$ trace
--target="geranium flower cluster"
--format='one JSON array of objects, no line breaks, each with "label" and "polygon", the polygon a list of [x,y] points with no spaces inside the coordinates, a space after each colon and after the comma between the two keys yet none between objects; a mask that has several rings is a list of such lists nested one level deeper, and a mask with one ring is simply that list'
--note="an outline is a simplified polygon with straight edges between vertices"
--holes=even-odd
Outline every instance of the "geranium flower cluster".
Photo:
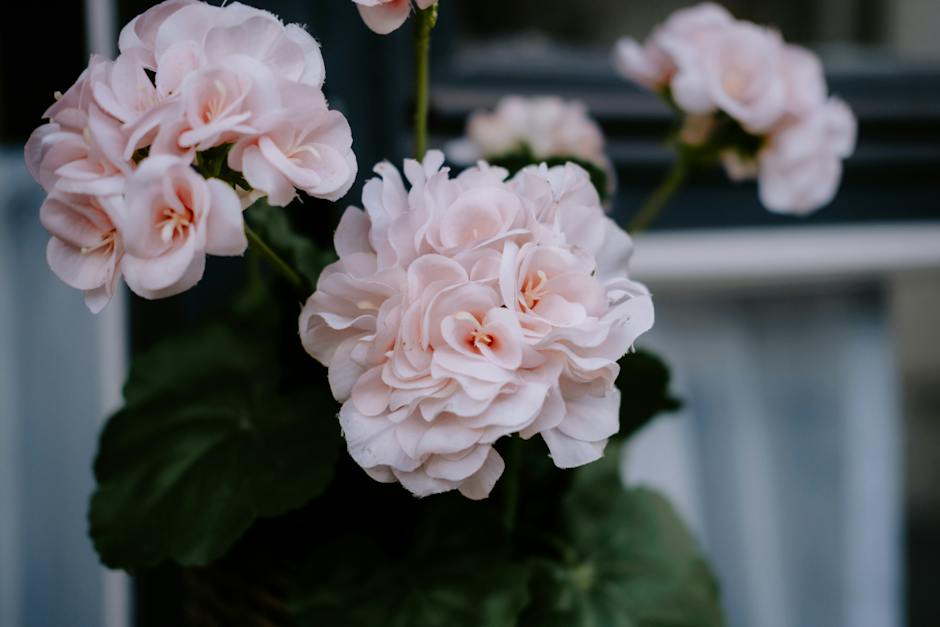
[{"label": "geranium flower cluster", "polygon": [[578,101],[566,101],[556,96],[538,96],[532,97],[508,96],[501,99],[493,111],[476,111],[469,117],[464,138],[452,142],[447,148],[448,157],[458,163],[472,163],[480,159],[491,160],[526,151],[537,162],[555,157],[574,158],[593,165],[606,174],[609,192],[615,179],[614,170],[606,154],[604,136],[597,122],[590,117],[584,104]]},{"label": "geranium flower cluster", "polygon": [[758,177],[761,202],[772,211],[804,214],[830,202],[837,191],[842,171],[842,160],[854,151],[857,121],[844,101],[829,96],[820,59],[807,49],[785,43],[777,32],[733,17],[719,5],[706,3],[677,11],[653,31],[643,45],[629,37],[620,40],[615,49],[615,65],[624,76],[667,97],[687,115],[680,139],[688,145],[715,144],[730,176],[735,179]]},{"label": "geranium flower cluster", "polygon": [[324,270],[300,317],[300,335],[309,354],[328,367],[333,394],[342,404],[340,420],[351,456],[377,481],[399,482],[418,497],[455,489],[471,499],[486,498],[505,466],[493,444],[503,436],[542,437],[556,465],[568,469],[600,458],[608,438],[618,431],[620,394],[614,385],[619,359],[653,323],[652,303],[646,288],[628,278],[627,267],[632,248],[630,237],[605,215],[587,172],[575,165],[529,166],[507,181],[507,170],[481,163],[452,178],[440,152],[430,151],[422,163],[406,160],[404,170],[410,189],[390,163],[379,164],[363,192],[364,211],[353,206],[345,212],[334,238],[339,260]]},{"label": "geranium flower cluster", "polygon": [[219,7],[191,0],[167,0],[134,19],[121,31],[116,61],[96,55],[74,85],[44,113],[48,121],[33,133],[26,147],[26,166],[48,194],[39,214],[51,237],[46,254],[52,270],[66,283],[85,292],[87,305],[94,312],[106,306],[122,275],[131,289],[145,298],[159,298],[183,292],[203,276],[206,255],[241,255],[247,246],[242,217],[242,207],[261,195],[277,206],[289,203],[300,190],[312,196],[335,200],[344,195],[354,180],[357,169],[349,126],[341,114],[328,108],[322,89],[325,72],[318,44],[300,25],[284,25],[272,14],[237,3]]},{"label": "geranium flower cluster", "polygon": [[384,35],[393,32],[402,26],[409,16],[414,6],[420,10],[424,10],[436,4],[438,0],[353,0],[356,4],[364,23],[375,33]]}]

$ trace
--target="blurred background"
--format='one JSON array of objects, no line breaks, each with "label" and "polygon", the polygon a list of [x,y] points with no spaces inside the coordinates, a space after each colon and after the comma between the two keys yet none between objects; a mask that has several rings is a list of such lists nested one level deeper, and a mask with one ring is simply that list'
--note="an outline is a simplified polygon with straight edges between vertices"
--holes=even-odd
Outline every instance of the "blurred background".
[{"label": "blurred background", "polygon": [[[847,100],[860,118],[860,139],[835,202],[807,219],[773,216],[759,205],[754,184],[730,184],[719,171],[697,177],[637,244],[633,275],[651,285],[657,309],[657,326],[641,345],[661,352],[674,369],[677,391],[686,402],[681,414],[659,418],[628,446],[623,477],[668,491],[700,539],[720,575],[730,627],[934,627],[940,623],[940,361],[940,36],[940,3],[935,0],[729,0],[722,3],[739,17],[778,26],[788,40],[807,44],[823,55],[832,91]],[[169,319],[178,325],[217,297],[226,272],[210,272],[201,288],[153,307],[123,293],[97,318],[45,267],[45,235],[37,219],[42,196],[22,165],[22,145],[58,89],[64,91],[80,73],[91,50],[112,55],[118,27],[152,4],[147,0],[53,0],[16,6],[18,14],[0,22],[0,627],[156,625],[147,609],[162,602],[147,586],[101,569],[86,537],[85,514],[97,431],[104,416],[118,405],[128,356]],[[556,94],[585,101],[604,129],[620,182],[613,213],[623,223],[667,168],[671,153],[660,143],[671,122],[665,106],[615,76],[608,61],[611,44],[624,34],[640,37],[685,1],[604,0],[548,3],[543,0],[444,0],[434,38],[430,144],[436,147],[461,134],[466,114],[507,94]],[[306,25],[323,45],[330,102],[350,117],[362,176],[347,201],[352,203],[373,162],[410,153],[411,36],[408,27],[384,39],[366,30],[350,0],[255,0],[254,4]]]}]

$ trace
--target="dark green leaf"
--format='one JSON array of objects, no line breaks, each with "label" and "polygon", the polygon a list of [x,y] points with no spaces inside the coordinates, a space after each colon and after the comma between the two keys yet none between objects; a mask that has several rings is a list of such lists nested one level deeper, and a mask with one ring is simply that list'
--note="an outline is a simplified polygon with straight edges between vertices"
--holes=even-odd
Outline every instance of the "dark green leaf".
[{"label": "dark green leaf", "polygon": [[[327,542],[328,548],[317,552],[300,581],[292,607],[296,621],[302,627],[483,627],[515,627],[518,616],[528,599],[528,568],[524,561],[510,557],[495,512],[495,503],[471,503],[456,495],[443,495],[427,500],[412,528],[405,528],[390,542],[376,542],[377,533],[350,534]],[[382,512],[376,512],[376,522],[381,523]]]},{"label": "dark green leaf", "polygon": [[323,562],[331,568],[331,580],[313,590],[295,607],[295,616],[299,625],[313,627],[328,625],[332,627],[444,627],[514,627],[519,613],[527,600],[526,571],[521,564],[465,554],[458,555],[438,554],[435,561],[417,563],[407,560],[398,563],[373,560],[368,541],[344,546],[348,550],[342,560]]},{"label": "dark green leaf", "polygon": [[299,234],[293,227],[286,212],[286,208],[272,207],[263,197],[246,209],[245,216],[248,225],[257,232],[265,242],[281,256],[309,282],[311,288],[315,285],[317,278],[324,267],[337,259],[332,249],[320,249],[309,239]]},{"label": "dark green leaf", "polygon": [[622,394],[621,411],[621,428],[618,436],[626,438],[633,434],[659,413],[677,411],[681,406],[681,402],[672,395],[670,389],[670,371],[663,361],[653,354],[643,350],[638,350],[623,357],[619,363],[621,369],[616,383]]},{"label": "dark green leaf", "polygon": [[254,359],[252,348],[220,323],[177,338],[157,343],[149,350],[135,357],[132,370],[123,390],[126,405],[135,406],[172,395],[192,393],[195,397],[202,396],[198,388],[205,379],[225,379],[231,377],[241,377],[252,371]]},{"label": "dark green leaf", "polygon": [[626,490],[621,486],[616,467],[617,455],[609,455],[606,459],[579,470],[563,507],[565,523],[563,536],[552,539],[561,556],[557,559],[537,560],[532,581],[532,599],[520,622],[524,626],[557,627],[720,627],[723,623],[717,586],[693,539],[664,499],[653,492],[643,489]]},{"label": "dark green leaf", "polygon": [[322,386],[306,386],[293,391],[281,390],[272,335],[232,322],[169,338],[135,360],[125,390],[127,406],[109,420],[101,438],[94,471],[99,485],[90,505],[90,532],[103,563],[113,567],[133,569],[155,565],[168,559],[187,565],[204,565],[221,555],[257,518],[274,516],[299,507],[322,492],[331,479],[341,440],[332,399]]},{"label": "dark green leaf", "polygon": [[245,179],[242,173],[229,167],[228,162],[228,156],[233,144],[222,144],[197,153],[193,166],[204,178],[217,178],[234,187],[238,187],[247,192],[252,190],[251,186]]}]

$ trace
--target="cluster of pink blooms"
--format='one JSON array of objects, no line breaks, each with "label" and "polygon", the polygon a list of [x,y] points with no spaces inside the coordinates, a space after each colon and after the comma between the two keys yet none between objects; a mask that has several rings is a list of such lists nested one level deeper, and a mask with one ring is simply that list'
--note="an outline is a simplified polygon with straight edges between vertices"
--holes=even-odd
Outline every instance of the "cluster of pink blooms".
[{"label": "cluster of pink blooms", "polygon": [[472,163],[480,159],[490,159],[501,157],[527,147],[538,161],[554,157],[577,158],[597,166],[607,174],[609,182],[613,183],[615,175],[612,164],[607,156],[603,133],[595,120],[591,118],[584,103],[577,101],[567,101],[555,96],[506,96],[499,101],[494,111],[476,111],[469,118],[464,138],[451,143],[447,148],[448,157],[456,163]]},{"label": "cluster of pink blooms", "polygon": [[[66,283],[85,292],[88,308],[97,312],[107,304],[122,275],[133,292],[150,299],[181,293],[196,283],[203,274],[206,255],[241,255],[247,246],[241,210],[253,199],[264,196],[274,205],[287,205],[300,190],[313,196],[335,200],[344,195],[354,181],[357,169],[349,126],[341,114],[328,108],[322,89],[325,71],[318,44],[300,25],[284,25],[270,13],[235,3],[220,8],[192,0],[167,0],[134,19],[121,31],[117,60],[94,56],[78,81],[43,114],[49,121],[34,132],[26,147],[26,165],[48,194],[39,216],[52,236],[46,251],[51,268]],[[245,188],[202,175],[196,167],[211,149],[248,183]]]},{"label": "cluster of pink blooms", "polygon": [[761,201],[769,210],[804,214],[832,201],[841,179],[842,161],[854,151],[857,120],[843,101],[829,96],[822,66],[816,55],[799,46],[785,44],[778,32],[736,19],[718,5],[707,3],[678,11],[656,28],[643,45],[628,37],[619,41],[615,50],[615,65],[624,76],[650,89],[667,95],[688,116],[681,140],[693,144],[705,141],[715,124],[716,112],[723,112],[760,141],[756,154],[747,154],[728,146],[722,156],[729,174],[736,179],[758,177]]},{"label": "cluster of pink blooms", "polygon": [[424,10],[436,4],[438,0],[353,0],[357,5],[361,16],[366,25],[375,32],[383,35],[391,33],[403,25],[409,16],[414,6],[420,10]]},{"label": "cluster of pink blooms", "polygon": [[418,497],[455,489],[471,499],[486,498],[505,465],[492,445],[503,436],[542,437],[556,465],[567,469],[599,459],[609,437],[618,431],[620,394],[616,388],[617,361],[653,323],[652,303],[646,288],[628,278],[627,267],[632,248],[630,237],[606,216],[587,173],[577,165],[527,167],[508,180],[506,170],[481,163],[452,178],[440,152],[430,151],[422,163],[409,160],[403,166],[408,188],[396,168],[382,162],[362,192],[365,210],[349,207],[334,237],[339,260],[324,271],[300,318],[300,335],[307,352],[329,368],[329,383],[342,408],[339,419],[352,457],[377,481],[399,482]]}]

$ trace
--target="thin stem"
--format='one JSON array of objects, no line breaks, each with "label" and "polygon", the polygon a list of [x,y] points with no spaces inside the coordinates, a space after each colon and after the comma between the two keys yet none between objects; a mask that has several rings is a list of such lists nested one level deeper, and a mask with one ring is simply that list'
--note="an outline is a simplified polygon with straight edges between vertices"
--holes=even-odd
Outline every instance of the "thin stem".
[{"label": "thin stem", "polygon": [[299,292],[303,292],[305,288],[305,282],[301,275],[298,273],[284,260],[252,229],[246,224],[244,228],[250,245],[254,251],[264,257],[273,268]]},{"label": "thin stem", "polygon": [[656,189],[647,199],[631,220],[627,230],[630,234],[635,234],[648,228],[655,220],[659,214],[685,182],[689,169],[687,159],[680,152],[667,175]]},{"label": "thin stem", "polygon": [[415,39],[416,67],[415,118],[414,124],[415,140],[415,157],[419,160],[423,159],[427,148],[427,127],[429,92],[429,66],[431,31],[436,24],[438,7],[436,3],[429,8],[418,11]]},{"label": "thin stem", "polygon": [[510,444],[509,457],[509,461],[507,475],[504,479],[506,486],[504,509],[504,517],[503,521],[506,532],[512,534],[515,528],[518,508],[519,490],[519,484],[520,480],[519,475],[520,456],[522,441],[518,435],[513,437]]}]

